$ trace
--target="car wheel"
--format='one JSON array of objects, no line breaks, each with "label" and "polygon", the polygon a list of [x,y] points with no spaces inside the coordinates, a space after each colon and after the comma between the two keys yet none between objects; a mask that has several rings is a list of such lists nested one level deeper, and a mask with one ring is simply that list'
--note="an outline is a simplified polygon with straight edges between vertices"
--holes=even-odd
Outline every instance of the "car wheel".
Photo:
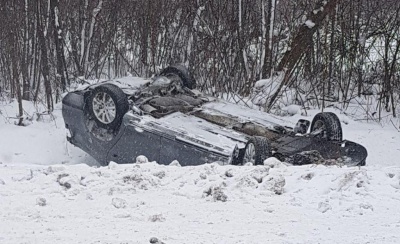
[{"label": "car wheel", "polygon": [[342,141],[343,139],[342,129],[340,121],[336,114],[335,114],[331,112],[321,112],[323,113],[318,113],[314,118],[311,124],[311,133],[321,132],[316,136],[318,137],[327,139],[329,141]]},{"label": "car wheel", "polygon": [[250,138],[246,145],[244,154],[243,159],[243,164],[250,162],[254,164],[255,165],[262,165],[265,159],[267,159],[270,155],[270,147],[267,139],[263,137],[256,136],[251,138]]},{"label": "car wheel", "polygon": [[188,69],[184,66],[179,64],[177,64],[169,66],[161,71],[160,76],[164,76],[168,77],[168,75],[176,75],[182,80],[183,84],[183,86],[189,88],[189,89],[193,89],[196,88],[196,82],[192,75],[190,73]]},{"label": "car wheel", "polygon": [[365,166],[366,164],[366,159],[364,159],[355,166]]},{"label": "car wheel", "polygon": [[88,99],[87,105],[89,117],[94,120],[98,126],[102,128],[107,129],[117,130],[121,123],[122,119],[124,115],[129,109],[129,105],[127,97],[121,89],[115,85],[111,84],[104,84],[94,88]]}]

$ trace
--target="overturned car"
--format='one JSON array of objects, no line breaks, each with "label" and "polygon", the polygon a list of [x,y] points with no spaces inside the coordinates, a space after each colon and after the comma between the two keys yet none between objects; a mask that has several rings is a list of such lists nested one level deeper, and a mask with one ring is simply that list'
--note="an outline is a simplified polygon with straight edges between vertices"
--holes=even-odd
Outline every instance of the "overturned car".
[{"label": "overturned car", "polygon": [[168,164],[177,159],[181,165],[195,165],[214,162],[225,164],[241,165],[248,162],[258,165],[271,156],[295,165],[333,161],[350,166],[363,166],[366,162],[367,152],[364,147],[354,142],[343,140],[341,122],[334,113],[326,112],[317,114],[312,121],[300,120],[293,129],[288,127],[288,123],[269,114],[207,96],[195,90],[196,82],[185,67],[180,65],[172,65],[165,69],[157,76],[151,79],[131,77],[90,85],[69,93],[64,97],[62,109],[65,125],[69,132],[68,141],[88,153],[104,166],[111,161],[119,163],[132,163],[138,155],[142,155],[161,164]]}]

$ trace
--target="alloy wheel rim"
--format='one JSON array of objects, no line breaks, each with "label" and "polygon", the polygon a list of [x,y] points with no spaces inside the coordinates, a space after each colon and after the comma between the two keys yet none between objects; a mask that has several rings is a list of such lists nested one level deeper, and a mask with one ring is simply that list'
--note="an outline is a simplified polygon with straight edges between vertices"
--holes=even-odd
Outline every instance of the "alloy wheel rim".
[{"label": "alloy wheel rim", "polygon": [[114,121],[114,120],[116,116],[116,106],[111,96],[104,92],[100,92],[95,95],[95,96],[92,102],[94,115],[100,122],[105,124],[109,124]]},{"label": "alloy wheel rim", "polygon": [[253,143],[249,143],[246,148],[245,151],[244,159],[244,163],[246,163],[250,162],[254,164],[255,162],[255,147]]}]

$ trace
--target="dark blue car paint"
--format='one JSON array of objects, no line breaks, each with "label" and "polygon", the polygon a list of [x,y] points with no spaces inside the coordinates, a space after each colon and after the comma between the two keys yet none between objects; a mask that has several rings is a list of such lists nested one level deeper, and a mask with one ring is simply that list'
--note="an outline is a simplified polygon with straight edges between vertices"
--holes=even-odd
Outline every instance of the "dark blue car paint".
[{"label": "dark blue car paint", "polygon": [[64,98],[62,111],[66,127],[71,133],[71,137],[68,138],[69,142],[85,151],[103,165],[107,165],[111,160],[120,163],[131,163],[135,162],[135,158],[140,155],[144,155],[151,161],[156,161],[161,164],[168,164],[177,159],[183,165],[198,165],[206,163],[219,162],[222,164],[226,164],[230,163],[231,155],[216,152],[211,147],[208,151],[206,145],[202,148],[188,142],[179,140],[176,136],[174,132],[163,131],[155,128],[143,128],[133,120],[131,115],[128,112],[124,117],[121,126],[111,140],[107,141],[101,140],[92,135],[88,128],[86,123],[87,119],[85,112],[85,93],[86,91],[68,93]]}]

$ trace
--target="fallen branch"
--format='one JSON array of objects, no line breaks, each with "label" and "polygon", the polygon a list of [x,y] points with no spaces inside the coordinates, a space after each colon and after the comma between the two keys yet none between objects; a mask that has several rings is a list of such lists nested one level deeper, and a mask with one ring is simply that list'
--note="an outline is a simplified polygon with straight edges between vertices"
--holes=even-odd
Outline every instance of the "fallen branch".
[{"label": "fallen branch", "polygon": [[392,120],[391,118],[390,121],[391,123],[397,131],[400,132],[399,127],[398,129]]}]

